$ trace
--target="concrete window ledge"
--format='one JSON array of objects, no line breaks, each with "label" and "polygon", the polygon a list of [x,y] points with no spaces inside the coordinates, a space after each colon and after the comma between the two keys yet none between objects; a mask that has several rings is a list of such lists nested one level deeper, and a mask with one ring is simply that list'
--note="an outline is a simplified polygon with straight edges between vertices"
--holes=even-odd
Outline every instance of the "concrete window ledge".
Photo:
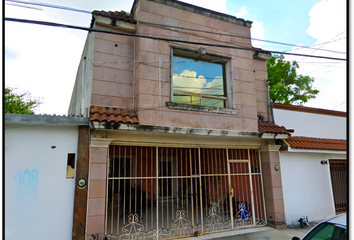
[{"label": "concrete window ledge", "polygon": [[174,109],[191,111],[204,112],[216,113],[225,114],[235,115],[237,114],[239,110],[237,109],[224,108],[216,107],[205,106],[193,105],[186,104],[180,103],[166,102],[166,106],[169,108]]}]

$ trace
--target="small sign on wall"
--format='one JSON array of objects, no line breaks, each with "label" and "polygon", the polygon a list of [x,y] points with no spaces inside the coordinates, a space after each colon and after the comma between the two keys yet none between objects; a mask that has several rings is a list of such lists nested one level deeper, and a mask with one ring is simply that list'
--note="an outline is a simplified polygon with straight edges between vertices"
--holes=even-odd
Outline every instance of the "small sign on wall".
[{"label": "small sign on wall", "polygon": [[82,178],[80,179],[79,179],[77,183],[78,187],[82,189],[83,188],[85,188],[86,184],[86,179]]}]

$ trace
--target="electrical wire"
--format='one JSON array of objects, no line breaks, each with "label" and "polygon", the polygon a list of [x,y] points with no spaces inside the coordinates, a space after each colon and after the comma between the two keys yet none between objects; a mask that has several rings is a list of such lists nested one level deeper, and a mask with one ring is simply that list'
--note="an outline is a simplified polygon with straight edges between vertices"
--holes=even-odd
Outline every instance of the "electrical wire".
[{"label": "electrical wire", "polygon": [[[346,59],[333,58],[320,56],[314,56],[299,54],[287,54],[290,55],[297,55],[309,57],[316,57],[328,59],[339,60],[346,61]],[[72,26],[68,25],[62,27],[66,27],[73,28],[84,30],[91,31],[96,31],[99,29],[93,29],[87,28],[83,29],[80,27]],[[157,39],[152,37],[141,35],[139,36],[135,35],[131,35],[129,36],[136,37],[150,38]],[[188,42],[186,43],[195,44],[199,44],[203,45],[203,43],[192,43],[188,41],[180,41],[183,43]],[[174,39],[165,39],[161,38],[163,39],[158,39],[156,40],[175,41]],[[62,24],[51,23],[47,24],[42,24],[45,25],[55,24],[55,26],[64,25]],[[228,46],[216,45],[214,46],[222,47],[233,48],[232,46]],[[256,51],[259,49],[244,49],[242,50]],[[66,8],[62,8],[60,9],[71,10],[76,10],[78,9]],[[346,37],[339,39],[327,42],[327,43],[337,41],[345,38]],[[10,21],[15,21],[14,19],[6,18],[5,19],[5,20]],[[9,0],[5,0],[8,1],[16,2],[20,2],[22,1]],[[270,42],[278,44],[277,42],[268,41],[264,40],[266,42]],[[276,53],[280,53],[282,52],[268,51],[270,52]],[[123,34],[115,32],[112,34],[118,34],[123,35]],[[261,52],[267,51],[268,50],[258,50]],[[255,39],[250,38],[248,39],[256,40],[258,39]],[[88,13],[92,13],[87,11],[84,13]],[[84,12],[80,10],[79,10],[78,12]],[[217,33],[210,32],[210,33],[217,34]],[[219,35],[226,35],[224,34],[220,34],[220,32]],[[315,49],[318,50],[324,50],[322,49]],[[131,62],[125,62],[126,63],[133,63]],[[21,23],[21,19],[17,19],[20,21]],[[38,4],[36,4],[40,6],[42,5]],[[305,48],[309,48],[307,47],[302,47]],[[319,45],[321,44],[317,44],[315,45]],[[279,44],[283,44],[281,43],[279,43]],[[121,62],[121,63],[125,63],[123,62]],[[48,6],[51,7],[53,6]],[[31,22],[34,23],[36,22]],[[194,29],[189,29],[192,30]],[[209,44],[204,44],[207,45]]]},{"label": "electrical wire", "polygon": [[[237,38],[250,39],[255,41],[259,41],[263,42],[276,44],[301,48],[312,49],[337,53],[344,54],[346,54],[346,52],[341,52],[333,50],[322,49],[318,49],[314,48],[311,46],[300,46],[295,44],[291,44],[267,40],[248,37],[243,36],[234,34],[218,33],[214,32],[195,29],[186,28],[174,26],[155,23],[153,23],[142,21],[138,21],[136,22],[157,26],[171,28],[186,30],[190,31],[207,33],[211,34],[215,34],[224,36],[237,37]],[[4,1],[17,2],[15,3],[29,4],[46,7],[56,8],[59,9],[73,11],[90,14],[92,14],[92,12],[85,10],[78,9],[69,7],[51,4],[45,3],[33,2],[29,2],[17,0],[6,0]]]},{"label": "electrical wire", "polygon": [[337,106],[332,109],[335,109],[345,103],[347,101],[345,101],[343,102]]},{"label": "electrical wire", "polygon": [[57,5],[47,3],[33,2],[26,1],[14,0],[6,0],[4,1],[11,2],[19,3],[23,4],[34,5],[38,6],[47,7],[55,8],[65,10],[74,11],[83,13],[92,14],[92,12],[84,10],[68,7]]},{"label": "electrical wire", "polygon": [[144,38],[159,40],[170,42],[175,42],[196,45],[200,45],[216,47],[232,49],[251,51],[261,53],[265,53],[270,52],[278,54],[283,54],[288,55],[308,57],[318,58],[329,59],[333,60],[346,61],[346,59],[312,55],[301,54],[291,53],[286,53],[275,51],[258,49],[256,48],[245,48],[228,45],[211,44],[202,42],[185,41],[181,40],[166,38],[162,38],[145,35],[139,35],[119,32],[101,29],[90,28],[70,25],[50,22],[30,20],[13,18],[5,18],[5,21],[19,22],[24,23],[35,24],[47,26],[59,27],[73,29],[85,30],[91,32],[97,32],[113,34],[125,36]]},{"label": "electrical wire", "polygon": [[222,78],[221,76],[213,77],[205,77],[201,75],[198,77],[187,76],[179,74],[173,74],[173,76],[176,76],[185,78],[189,78],[198,79],[200,77],[202,77],[206,79],[209,79]]},{"label": "electrical wire", "polygon": [[155,26],[169,28],[179,29],[197,32],[207,33],[210,34],[214,34],[223,36],[238,37],[236,38],[250,39],[255,41],[259,41],[269,43],[277,44],[281,45],[297,47],[302,48],[319,50],[337,53],[344,54],[346,54],[346,52],[342,52],[333,50],[322,49],[318,48],[313,48],[310,46],[300,46],[295,44],[291,44],[273,41],[266,40],[248,37],[243,36],[239,35],[231,34],[220,33],[202,30],[186,28],[168,25],[160,24],[156,23],[152,23],[143,21],[139,21],[137,20],[138,23],[142,23]]},{"label": "electrical wire", "polygon": [[25,6],[17,4],[10,3],[6,3],[6,5],[10,5],[20,7],[31,9],[36,10],[40,10],[41,11],[44,9],[33,7]]},{"label": "electrical wire", "polygon": [[[344,31],[338,34],[328,42],[323,44],[320,48],[321,48],[325,45],[329,43],[336,38],[345,32],[347,30],[344,30]],[[316,49],[309,54],[311,54],[318,50],[319,49]],[[299,60],[298,63],[302,61],[304,58],[303,58]]]}]

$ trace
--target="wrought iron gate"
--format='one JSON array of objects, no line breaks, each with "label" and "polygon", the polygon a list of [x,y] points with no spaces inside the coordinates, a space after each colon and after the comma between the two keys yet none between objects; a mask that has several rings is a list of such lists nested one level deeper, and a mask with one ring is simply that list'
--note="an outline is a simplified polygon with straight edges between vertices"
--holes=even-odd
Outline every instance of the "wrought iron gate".
[{"label": "wrought iron gate", "polygon": [[197,235],[248,226],[265,224],[265,213],[260,161],[258,149],[182,148],[122,146],[110,146],[107,176],[106,229],[106,234],[119,239],[158,239]]},{"label": "wrought iron gate", "polygon": [[345,160],[329,160],[332,186],[334,203],[335,203],[335,208],[336,214],[347,212],[347,194],[348,190],[347,185],[347,161]]}]

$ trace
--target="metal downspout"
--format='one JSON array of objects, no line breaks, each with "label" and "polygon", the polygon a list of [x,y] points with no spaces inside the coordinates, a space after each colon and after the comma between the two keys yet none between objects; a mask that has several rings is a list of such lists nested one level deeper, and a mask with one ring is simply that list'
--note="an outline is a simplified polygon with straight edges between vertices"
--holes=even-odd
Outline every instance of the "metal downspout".
[{"label": "metal downspout", "polygon": [[268,108],[268,118],[269,122],[275,123],[274,122],[273,106],[272,103],[270,101],[269,87],[268,80],[267,82],[267,87],[268,91],[267,92]]}]

